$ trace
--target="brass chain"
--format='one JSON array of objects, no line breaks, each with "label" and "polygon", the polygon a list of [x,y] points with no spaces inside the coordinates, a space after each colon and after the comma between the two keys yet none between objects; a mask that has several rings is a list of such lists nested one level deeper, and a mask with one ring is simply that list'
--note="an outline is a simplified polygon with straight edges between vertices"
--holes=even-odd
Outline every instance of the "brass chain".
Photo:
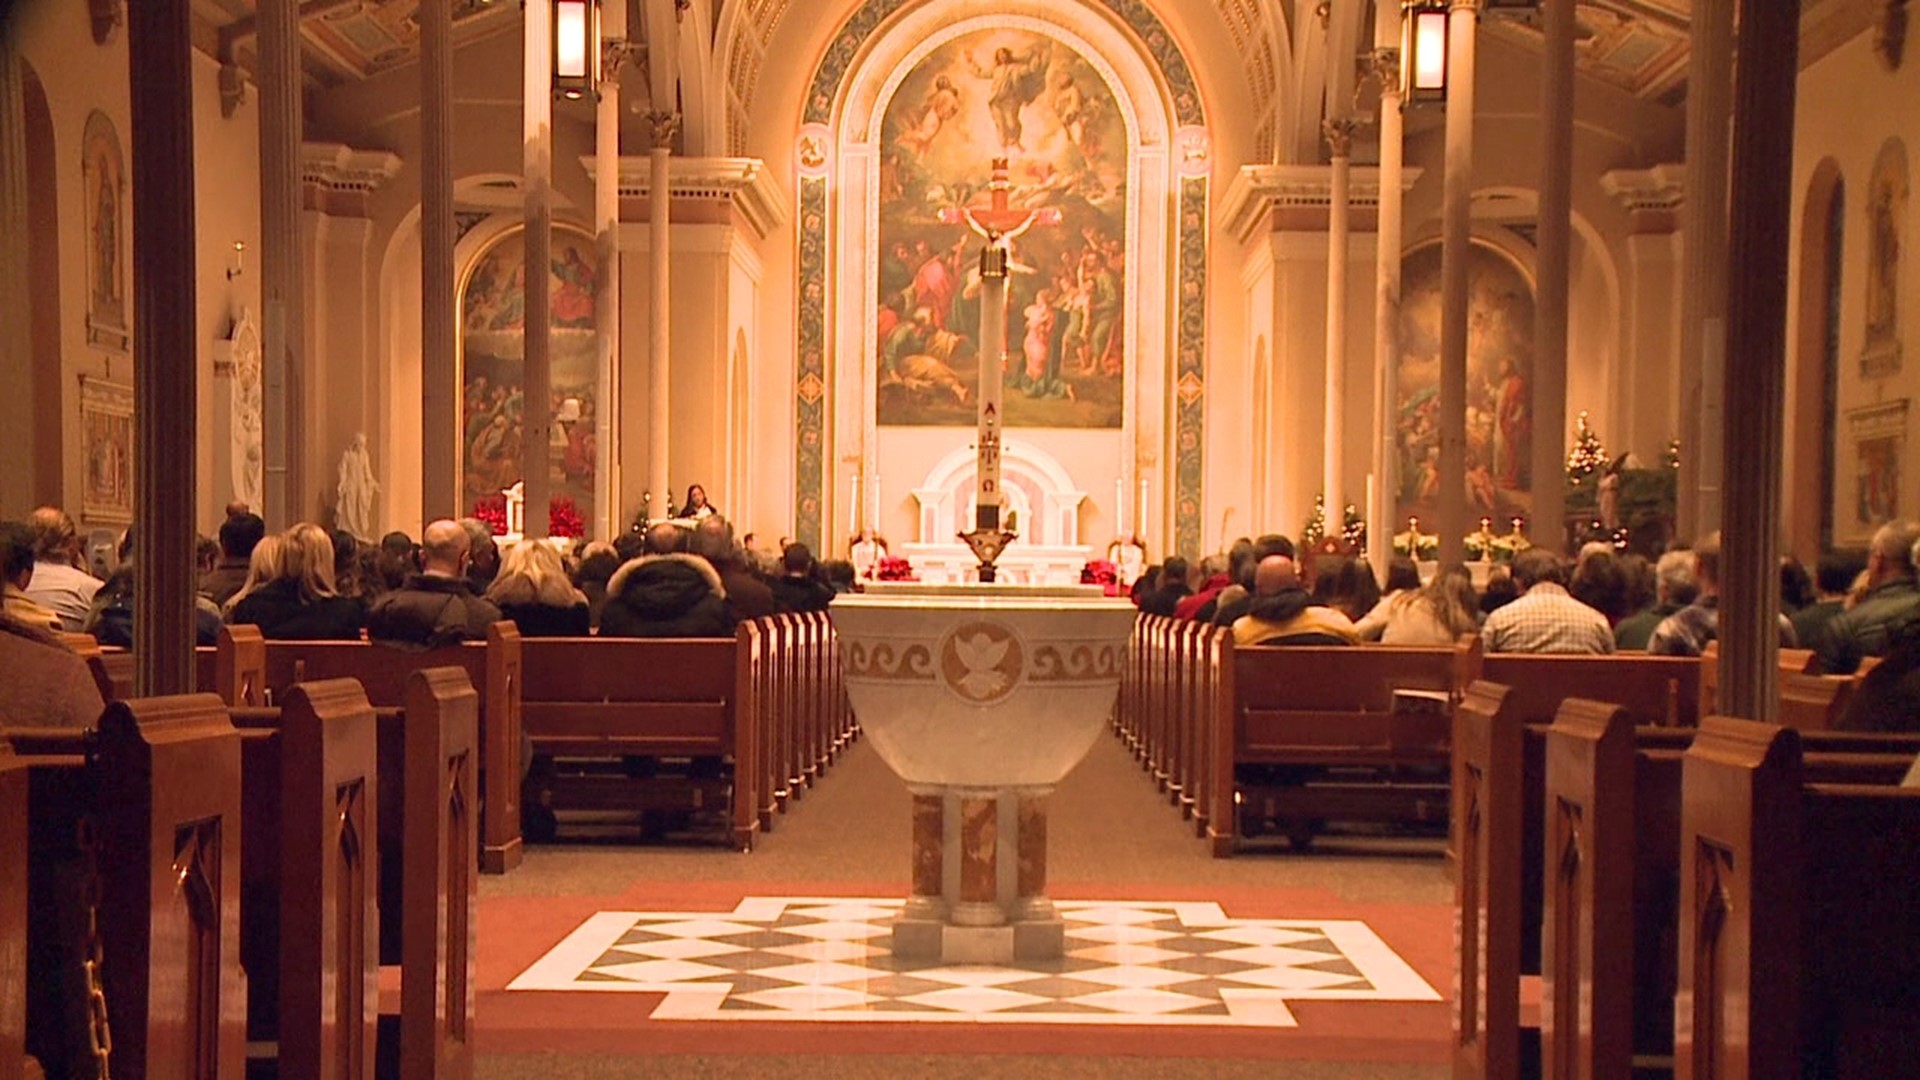
[{"label": "brass chain", "polygon": [[104,964],[104,946],[99,930],[99,909],[103,893],[98,864],[98,847],[91,818],[82,816],[76,826],[76,839],[82,858],[83,867],[82,892],[87,925],[82,966],[86,982],[88,1037],[90,1050],[95,1062],[97,1080],[111,1080],[110,1061],[112,1051],[112,1038],[102,972]]}]

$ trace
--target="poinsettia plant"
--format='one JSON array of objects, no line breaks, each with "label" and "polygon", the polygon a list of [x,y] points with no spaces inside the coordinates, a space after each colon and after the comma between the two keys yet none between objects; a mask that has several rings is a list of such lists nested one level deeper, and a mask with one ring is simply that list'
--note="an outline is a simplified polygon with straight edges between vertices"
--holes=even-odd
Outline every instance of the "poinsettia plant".
[{"label": "poinsettia plant", "polygon": [[903,557],[889,556],[880,560],[874,574],[875,579],[881,581],[918,581],[917,576],[909,560]]},{"label": "poinsettia plant", "polygon": [[548,534],[553,537],[579,537],[585,534],[585,524],[574,499],[564,495],[555,495],[550,498]]},{"label": "poinsettia plant", "polygon": [[503,494],[497,494],[477,499],[472,510],[472,516],[487,525],[492,535],[498,536],[508,533],[508,519],[507,500]]},{"label": "poinsettia plant", "polygon": [[1106,560],[1090,560],[1082,568],[1080,579],[1081,584],[1096,584],[1102,586],[1106,596],[1115,596],[1119,594],[1118,570],[1114,563]]}]

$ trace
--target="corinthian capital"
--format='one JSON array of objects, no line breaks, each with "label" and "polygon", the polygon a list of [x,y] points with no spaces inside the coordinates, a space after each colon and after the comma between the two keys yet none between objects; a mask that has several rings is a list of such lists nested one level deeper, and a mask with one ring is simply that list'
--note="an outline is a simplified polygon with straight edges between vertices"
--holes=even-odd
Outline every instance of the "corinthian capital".
[{"label": "corinthian capital", "polygon": [[1323,120],[1322,127],[1323,136],[1328,142],[1331,156],[1335,158],[1351,157],[1351,139],[1360,124],[1354,117]]},{"label": "corinthian capital", "polygon": [[652,143],[655,148],[669,148],[680,126],[681,118],[679,114],[671,111],[655,111],[647,113],[647,118],[651,126]]}]

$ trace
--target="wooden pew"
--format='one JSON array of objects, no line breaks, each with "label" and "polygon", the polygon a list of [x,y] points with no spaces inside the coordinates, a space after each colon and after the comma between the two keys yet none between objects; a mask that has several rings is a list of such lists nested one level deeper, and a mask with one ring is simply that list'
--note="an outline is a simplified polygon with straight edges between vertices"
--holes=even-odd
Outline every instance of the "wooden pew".
[{"label": "wooden pew", "polygon": [[1684,764],[1679,935],[1680,991],[1675,1002],[1676,1076],[1683,1080],[1699,1077],[1890,1076],[1910,1073],[1920,1044],[1920,919],[1914,918],[1912,883],[1920,880],[1920,790],[1884,786],[1808,783],[1802,756],[1803,736],[1789,728],[1709,717]]},{"label": "wooden pew", "polygon": [[250,1044],[277,1046],[278,1076],[373,1077],[378,1017],[380,798],[375,714],[358,683],[344,679],[297,684],[287,690],[281,710],[244,709],[234,715],[242,737],[244,829],[242,841],[242,959],[248,975]]},{"label": "wooden pew", "polygon": [[[1296,847],[1304,847],[1322,820],[1444,821],[1449,808],[1446,782],[1452,709],[1478,671],[1481,657],[1478,637],[1451,648],[1257,646],[1233,648],[1231,714],[1217,717],[1214,763],[1215,807],[1222,806],[1221,789],[1237,789],[1241,801],[1230,832],[1220,820],[1213,823],[1215,856],[1230,854],[1232,833],[1241,832],[1246,819],[1266,818],[1278,821]],[[1235,776],[1249,765],[1288,770],[1277,784]],[[1437,707],[1406,709],[1404,690],[1440,694]]]},{"label": "wooden pew", "polygon": [[[790,788],[807,782],[803,767],[813,763],[812,703],[821,684],[802,648],[758,654],[738,635],[724,639],[534,638],[523,643],[522,721],[535,753],[560,758],[689,757],[734,758],[733,775],[634,778],[617,769],[590,770],[559,761],[529,777],[529,804],[548,814],[561,810],[699,809],[714,801],[727,803],[730,841],[749,851],[764,806],[755,789],[761,751],[756,741],[764,725],[739,709],[743,700],[759,704],[771,693],[776,742],[780,766]],[[752,663],[772,662],[784,670],[777,684],[754,696]],[[773,640],[794,643],[801,637],[795,616],[776,616]]]},{"label": "wooden pew", "polygon": [[[1549,1075],[1624,1076],[1631,1066],[1671,1067],[1680,885],[1682,768],[1686,753],[1662,732],[1636,731],[1624,710],[1577,698],[1566,703],[1546,736],[1545,851],[1542,1042]],[[1831,780],[1896,783],[1910,765],[1920,740],[1843,738],[1816,738],[1804,760],[1809,775]]]},{"label": "wooden pew", "polygon": [[[407,682],[413,672],[433,667],[459,666],[480,693],[481,780],[482,784],[480,866],[484,873],[504,873],[519,864],[523,853],[520,806],[523,771],[522,718],[522,640],[514,623],[502,621],[489,628],[487,642],[469,642],[421,653],[363,642],[325,641],[267,641],[260,685],[263,697],[281,694],[296,681],[351,677],[361,682],[370,701],[378,708],[403,705]],[[243,670],[217,670],[215,683],[228,693],[241,694],[247,682]],[[234,664],[245,665],[250,655],[236,637]]]},{"label": "wooden pew", "polygon": [[[479,840],[479,783],[484,750],[480,741],[480,698],[465,672],[440,666],[410,673],[403,698],[407,716],[400,735],[405,763],[401,817],[402,853],[400,924],[401,1009],[397,1045],[400,1077],[472,1077],[478,881],[472,853]],[[383,741],[392,741],[389,727],[383,729]]]},{"label": "wooden pew", "polygon": [[1631,653],[1594,656],[1498,653],[1485,655],[1481,677],[1509,688],[1509,706],[1521,724],[1551,724],[1562,702],[1570,697],[1606,701],[1623,707],[1637,726],[1694,727],[1699,715],[1701,661],[1694,657],[1673,657]]},{"label": "wooden pew", "polygon": [[[1509,1076],[1537,1069],[1537,1032],[1518,1024],[1521,979],[1555,969],[1591,979],[1593,968],[1578,961],[1608,952],[1610,963],[1631,955],[1632,995],[1656,1006],[1633,1008],[1633,1045],[1641,1058],[1665,1056],[1672,1045],[1669,1002],[1678,972],[1674,956],[1678,837],[1679,764],[1695,730],[1631,726],[1631,717],[1606,705],[1569,701],[1568,723],[1553,739],[1562,758],[1549,785],[1548,730],[1484,707],[1464,707],[1458,713],[1455,730],[1454,849],[1462,898],[1471,882],[1479,915],[1458,939],[1458,970],[1484,972],[1477,980],[1486,993],[1455,1016],[1480,1025],[1455,1041],[1474,1055],[1456,1062],[1456,1076]],[[1920,751],[1920,736],[1822,732],[1808,761],[1823,775],[1890,778]],[[1576,874],[1601,856],[1586,850],[1571,864],[1548,834],[1549,809],[1589,822],[1580,839],[1593,844],[1630,829],[1634,844],[1632,873]],[[1608,925],[1594,920],[1597,893],[1558,905],[1570,917],[1548,916],[1548,889],[1576,887],[1583,881],[1631,888],[1631,914]],[[1518,808],[1481,817],[1474,830],[1461,831],[1469,795],[1485,806]],[[1606,947],[1555,944],[1555,931],[1585,927]],[[1593,825],[1595,813],[1624,806],[1633,816],[1626,829]],[[1477,795],[1464,789],[1462,775],[1471,776]],[[1548,985],[1548,1010],[1558,991]]]},{"label": "wooden pew", "polygon": [[28,874],[22,871],[29,866],[28,815],[29,765],[15,753],[10,741],[0,736],[0,867],[13,868],[11,872],[0,873],[0,1076],[12,1078],[26,1075],[29,1067],[37,1071],[37,1063],[28,1064],[26,1030],[28,911]]},{"label": "wooden pew", "polygon": [[1482,679],[1471,683],[1455,712],[1452,743],[1450,832],[1456,861],[1454,1019],[1451,1058],[1454,1076],[1511,1080],[1522,1075],[1523,1049],[1519,1010],[1522,958],[1523,798],[1520,784],[1512,782],[1522,771],[1522,726],[1507,705],[1509,688]]},{"label": "wooden pew", "polygon": [[[96,1065],[85,1047],[75,1047],[65,991],[76,979],[69,967],[86,958],[95,961],[105,1010],[92,1013],[94,1030],[111,1049],[110,1064],[124,1076],[243,1075],[247,994],[239,954],[241,812],[239,739],[217,698],[195,695],[110,703],[96,731],[13,729],[12,740],[30,774],[28,887],[31,898],[27,1043],[53,1076],[88,1075]],[[62,942],[63,926],[95,944],[76,958]]]},{"label": "wooden pew", "polygon": [[[1718,692],[1719,642],[1715,640],[1707,643],[1699,658],[1701,670],[1699,686],[1700,690],[1699,716],[1719,715]],[[1784,683],[1787,675],[1814,673],[1817,666],[1815,654],[1811,649],[1783,648],[1778,650],[1777,667]]]}]

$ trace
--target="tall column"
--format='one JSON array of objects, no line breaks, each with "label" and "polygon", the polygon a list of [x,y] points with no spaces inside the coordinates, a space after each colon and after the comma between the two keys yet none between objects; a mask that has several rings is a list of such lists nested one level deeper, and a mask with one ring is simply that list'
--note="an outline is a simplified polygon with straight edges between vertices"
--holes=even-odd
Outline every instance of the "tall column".
[{"label": "tall column", "polygon": [[649,487],[662,510],[673,499],[668,468],[670,405],[670,216],[671,194],[669,165],[672,139],[680,121],[676,113],[662,111],[648,114],[652,125],[652,144],[649,155],[649,243],[650,289],[649,300],[650,358],[648,408],[649,444]]},{"label": "tall column", "polygon": [[1345,501],[1344,483],[1345,447],[1344,413],[1345,405],[1346,309],[1350,235],[1350,161],[1352,136],[1357,123],[1349,117],[1324,121],[1323,132],[1329,145],[1331,162],[1328,231],[1328,253],[1323,437],[1324,441],[1322,489],[1331,524],[1340,522]]},{"label": "tall column", "polygon": [[1536,326],[1532,408],[1534,419],[1530,461],[1533,501],[1532,539],[1559,552],[1565,543],[1565,493],[1562,478],[1561,448],[1565,431],[1573,164],[1575,0],[1545,0],[1543,7],[1545,50],[1541,104],[1543,157],[1539,201]]},{"label": "tall column", "polygon": [[1685,390],[1681,408],[1681,470],[1678,504],[1678,527],[1681,538],[1698,537],[1720,526],[1726,340],[1728,247],[1728,148],[1735,0],[1695,0],[1691,20],[1686,112],[1685,197],[1682,209],[1683,259],[1681,358]]},{"label": "tall column", "polygon": [[422,524],[447,516],[463,517],[460,451],[459,377],[456,362],[454,169],[453,158],[452,0],[421,0],[418,10],[421,36],[421,159],[420,166],[421,238]]},{"label": "tall column", "polygon": [[195,522],[185,509],[194,505],[197,410],[196,255],[191,0],[146,0],[128,6],[128,44],[131,90],[135,447],[134,569],[141,599],[135,609],[136,693],[145,696],[191,692],[193,688]]},{"label": "tall column", "polygon": [[550,436],[554,413],[550,398],[551,307],[550,302],[551,238],[551,12],[547,3],[536,2],[523,5],[525,24],[524,53],[523,146],[525,244],[525,307],[522,472],[524,503],[523,535],[532,538],[548,536],[550,485]]},{"label": "tall column", "polygon": [[1465,418],[1469,304],[1470,224],[1473,164],[1475,58],[1479,0],[1452,0],[1449,11],[1441,281],[1442,303],[1441,364],[1439,384],[1439,481],[1437,525],[1441,566],[1463,560],[1467,517],[1465,479]]},{"label": "tall column", "polygon": [[300,269],[300,145],[303,131],[302,86],[297,0],[260,0],[258,11],[262,299],[264,310],[262,342],[264,485],[264,518],[270,531],[284,528],[307,516],[299,465],[303,444],[300,374],[301,362],[303,281]]},{"label": "tall column", "polygon": [[1800,0],[1741,0],[1737,48],[1730,212],[1742,226],[1730,236],[1724,460],[1741,463],[1725,475],[1719,636],[1722,642],[1720,709],[1729,715],[1771,721],[1777,710],[1777,613],[1779,609],[1778,554],[1784,426],[1787,287],[1792,190],[1791,171],[1780,166],[1793,156]]},{"label": "tall column", "polygon": [[0,371],[11,373],[17,395],[0,410],[0,423],[13,432],[13,454],[6,479],[0,481],[0,516],[23,517],[35,501],[34,485],[41,464],[37,461],[38,425],[51,423],[51,418],[33,416],[33,392],[41,378],[34,377],[30,282],[31,273],[23,63],[10,37],[0,32],[0,324],[13,329],[0,336]]},{"label": "tall column", "polygon": [[1379,191],[1378,195],[1372,431],[1370,472],[1373,478],[1366,512],[1369,534],[1368,553],[1377,578],[1384,584],[1397,522],[1393,521],[1396,490],[1395,374],[1398,368],[1402,225],[1403,109],[1399,48],[1401,15],[1399,0],[1381,0],[1376,11],[1376,48],[1373,54],[1373,70],[1381,89],[1379,128]]},{"label": "tall column", "polygon": [[620,530],[618,467],[620,460],[617,443],[620,426],[613,421],[620,403],[620,261],[618,231],[620,71],[626,56],[626,3],[611,3],[602,7],[603,60],[596,115],[595,150],[595,188],[596,250],[598,267],[595,315],[598,372],[594,418],[596,447],[593,533],[597,538],[612,540]]}]

